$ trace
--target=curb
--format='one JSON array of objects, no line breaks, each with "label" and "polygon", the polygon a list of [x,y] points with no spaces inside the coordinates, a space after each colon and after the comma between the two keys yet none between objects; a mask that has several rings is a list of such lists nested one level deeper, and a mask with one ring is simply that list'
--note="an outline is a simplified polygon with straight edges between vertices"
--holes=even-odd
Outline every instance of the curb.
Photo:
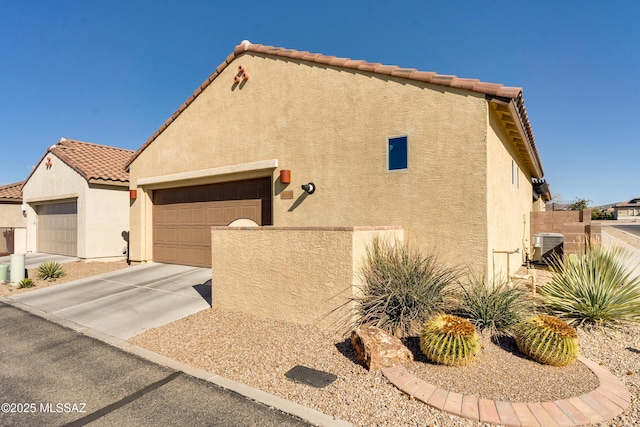
[{"label": "curb", "polygon": [[396,388],[422,402],[441,411],[464,418],[490,424],[516,427],[523,426],[531,427],[548,426],[577,426],[587,424],[594,424],[610,420],[623,413],[631,405],[632,397],[624,383],[603,367],[580,355],[577,359],[594,373],[600,382],[599,386],[590,392],[582,395],[560,400],[541,402],[519,402],[495,401],[448,391],[428,383],[418,378],[401,365],[383,369],[382,373]]},{"label": "curb", "polygon": [[338,419],[315,410],[244,384],[201,369],[195,368],[149,350],[128,343],[121,339],[92,329],[20,302],[11,300],[0,296],[0,302],[4,303],[86,336],[90,337],[159,365],[182,372],[188,375],[211,383],[225,389],[236,393],[254,401],[301,419],[316,426],[325,427],[353,427],[352,423]]}]

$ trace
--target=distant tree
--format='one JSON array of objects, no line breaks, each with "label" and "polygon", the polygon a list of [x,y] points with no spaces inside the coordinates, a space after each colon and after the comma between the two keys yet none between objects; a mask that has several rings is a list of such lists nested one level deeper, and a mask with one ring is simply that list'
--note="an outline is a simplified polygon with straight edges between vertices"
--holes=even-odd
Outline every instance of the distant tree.
[{"label": "distant tree", "polygon": [[591,212],[591,216],[593,220],[614,220],[613,215],[612,213],[608,213],[599,208],[593,208]]},{"label": "distant tree", "polygon": [[580,211],[585,209],[587,208],[589,203],[591,203],[591,200],[583,199],[576,199],[574,202],[570,203],[567,207],[568,210],[576,211]]}]

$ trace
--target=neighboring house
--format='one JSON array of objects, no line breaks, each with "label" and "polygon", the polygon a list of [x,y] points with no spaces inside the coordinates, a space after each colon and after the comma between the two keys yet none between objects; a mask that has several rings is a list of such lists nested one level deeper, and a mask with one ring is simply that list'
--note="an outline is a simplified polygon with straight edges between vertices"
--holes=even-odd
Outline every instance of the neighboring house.
[{"label": "neighboring house", "polygon": [[[132,157],[128,166],[132,191],[138,195],[131,207],[131,260],[175,263],[202,266],[211,266],[210,225],[226,225],[236,218],[249,218],[262,225],[287,226],[403,226],[405,239],[427,253],[436,252],[445,261],[474,267],[489,272],[505,271],[508,258],[512,272],[520,265],[529,239],[530,215],[534,199],[532,179],[542,180],[543,171],[520,88],[433,73],[243,42]],[[310,195],[302,186],[313,182],[315,189]]]},{"label": "neighboring house", "polygon": [[544,180],[533,179],[533,195],[534,201],[532,211],[537,212],[546,211],[548,204],[552,198],[550,187],[548,183]]},{"label": "neighboring house", "polygon": [[618,203],[613,206],[614,219],[618,220],[631,220],[635,221],[640,220],[640,197],[623,202]]},{"label": "neighboring house", "polygon": [[124,168],[133,152],[130,150],[61,138],[59,142],[48,149],[25,182],[22,190],[27,216],[27,251],[67,255],[89,260],[105,260],[123,258],[127,245],[129,221],[129,189],[128,174]]},{"label": "neighboring house", "polygon": [[0,186],[0,255],[10,254],[14,252],[15,244],[15,229],[25,227],[25,220],[22,209],[22,197],[21,190],[24,182],[14,183]]}]

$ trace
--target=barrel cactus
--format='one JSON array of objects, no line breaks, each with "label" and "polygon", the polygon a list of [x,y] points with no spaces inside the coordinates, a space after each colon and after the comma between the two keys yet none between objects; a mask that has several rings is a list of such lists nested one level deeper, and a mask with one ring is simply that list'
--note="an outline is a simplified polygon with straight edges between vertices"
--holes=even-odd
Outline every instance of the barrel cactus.
[{"label": "barrel cactus", "polygon": [[555,317],[543,314],[539,314],[528,318],[523,321],[516,327],[515,334],[515,338],[518,349],[525,355],[541,363],[556,366],[566,366],[574,363],[577,358],[579,351],[578,337],[575,329],[560,319]]},{"label": "barrel cactus", "polygon": [[472,361],[478,351],[480,346],[478,337],[474,325],[469,321],[457,316],[446,314],[438,314],[428,319],[424,324],[421,330],[420,337],[420,348],[427,358],[433,362],[439,364],[453,366],[460,366],[465,365]]}]

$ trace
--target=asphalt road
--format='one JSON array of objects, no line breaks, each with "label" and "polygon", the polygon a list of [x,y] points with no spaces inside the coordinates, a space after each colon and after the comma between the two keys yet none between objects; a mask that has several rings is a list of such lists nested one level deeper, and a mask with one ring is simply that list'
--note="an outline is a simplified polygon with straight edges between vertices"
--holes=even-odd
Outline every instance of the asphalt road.
[{"label": "asphalt road", "polygon": [[6,304],[0,303],[0,426],[31,426],[54,425],[78,426],[88,424],[100,426],[206,426],[309,426],[310,424],[207,382],[169,368],[161,366]]},{"label": "asphalt road", "polygon": [[618,224],[616,225],[610,225],[611,227],[636,235],[636,236],[640,237],[640,224]]}]

